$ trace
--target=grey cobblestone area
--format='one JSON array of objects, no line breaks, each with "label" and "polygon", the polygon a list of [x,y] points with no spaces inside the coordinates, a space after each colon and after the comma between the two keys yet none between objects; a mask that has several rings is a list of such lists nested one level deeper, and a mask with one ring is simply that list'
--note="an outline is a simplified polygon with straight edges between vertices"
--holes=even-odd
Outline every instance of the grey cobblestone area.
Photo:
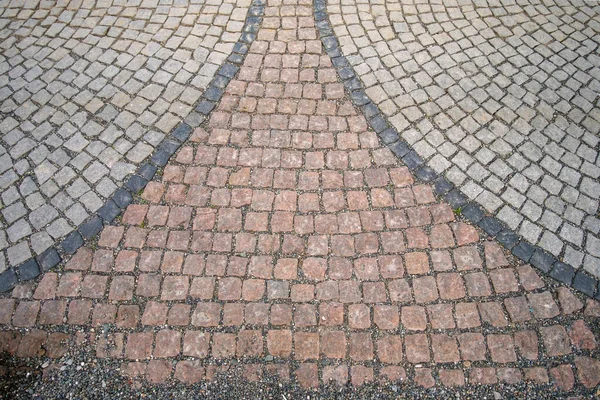
[{"label": "grey cobblestone area", "polygon": [[600,186],[599,134],[600,130],[600,55],[600,7],[598,1],[540,2],[488,1],[328,0],[327,12],[342,51],[360,78],[367,94],[402,136],[431,167],[461,189],[468,198],[478,203],[529,242],[539,246],[565,262],[600,277],[600,221],[598,213]]},{"label": "grey cobblestone area", "polygon": [[71,232],[104,204],[172,129],[190,113],[213,77],[232,51],[241,34],[250,0],[213,0],[171,1],[167,0],[23,1],[0,1],[0,272],[41,253]]}]

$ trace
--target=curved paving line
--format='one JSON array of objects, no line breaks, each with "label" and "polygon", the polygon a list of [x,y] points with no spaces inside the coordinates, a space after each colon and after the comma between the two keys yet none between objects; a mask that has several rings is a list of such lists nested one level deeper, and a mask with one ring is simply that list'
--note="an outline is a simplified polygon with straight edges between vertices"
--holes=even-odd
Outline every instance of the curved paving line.
[{"label": "curved paving line", "polygon": [[37,256],[33,257],[17,266],[11,266],[0,275],[0,292],[8,291],[15,287],[18,283],[33,279],[60,264],[64,256],[73,254],[82,246],[97,235],[105,225],[111,224],[133,201],[135,195],[141,192],[156,173],[158,169],[164,167],[170,158],[190,136],[193,130],[201,125],[220,100],[228,83],[235,77],[249,50],[249,47],[255,39],[264,14],[266,0],[253,0],[248,10],[242,33],[227,61],[221,66],[191,113],[168,135],[163,139],[149,159],[141,164],[135,173],[128,178],[123,187],[119,188],[105,203],[101,208],[61,241]]},{"label": "curved paving line", "polygon": [[433,184],[436,195],[440,196],[469,220],[495,239],[521,260],[534,266],[545,274],[591,297],[600,298],[600,281],[582,270],[577,270],[535,245],[525,240],[495,217],[487,214],[481,206],[467,198],[450,182],[425,164],[425,162],[405,140],[401,138],[397,130],[388,122],[383,114],[367,95],[352,66],[341,52],[339,42],[335,35],[327,13],[327,0],[313,0],[315,24],[324,47],[353,102],[362,111],[370,126],[378,135],[380,139],[414,174],[420,180]]}]

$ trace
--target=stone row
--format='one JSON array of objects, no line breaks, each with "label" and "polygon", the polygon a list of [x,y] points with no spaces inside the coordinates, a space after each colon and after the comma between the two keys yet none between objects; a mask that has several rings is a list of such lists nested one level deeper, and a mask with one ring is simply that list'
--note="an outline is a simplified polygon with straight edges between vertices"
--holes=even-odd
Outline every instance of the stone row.
[{"label": "stone row", "polygon": [[[368,329],[375,327],[381,330],[395,330],[399,328],[409,331],[465,329],[488,327],[505,329],[511,326],[549,319],[562,315],[570,315],[583,309],[583,304],[566,290],[558,290],[559,308],[550,291],[531,293],[526,296],[506,297],[503,302],[487,301],[460,301],[460,298],[441,296],[442,302],[424,305],[429,299],[418,299],[414,305],[406,281],[390,281],[389,286],[390,299],[386,295],[386,286],[382,283],[364,283],[362,300],[358,285],[351,281],[342,281],[331,284],[296,284],[289,288],[288,282],[250,280],[241,285],[236,278],[224,278],[218,292],[219,302],[210,302],[215,279],[196,278],[189,296],[197,301],[194,305],[178,302],[187,298],[165,278],[162,297],[137,304],[124,304],[118,305],[96,301],[100,296],[96,293],[82,293],[82,298],[67,300],[48,300],[44,301],[3,299],[0,303],[3,308],[0,314],[0,325],[24,328],[47,325],[88,325],[99,327],[105,324],[113,324],[118,328],[137,328],[143,326],[177,326],[210,327],[251,325],[294,326],[299,328],[337,326],[346,326],[350,329]],[[153,284],[137,291],[139,297],[158,297],[160,281],[140,276],[140,282]],[[238,284],[230,293],[232,279]],[[586,315],[592,313],[593,307],[587,306]],[[421,289],[426,295],[431,295],[430,289]]]},{"label": "stone row", "polygon": [[[242,358],[247,378],[254,382],[265,372],[277,372],[278,379],[285,381],[290,379],[290,363],[281,363],[292,357],[298,364],[291,364],[296,382],[305,387],[315,387],[332,382],[343,386],[350,380],[356,387],[373,380],[375,371],[386,382],[402,382],[411,377],[415,385],[431,387],[438,382],[445,386],[482,385],[500,383],[515,384],[525,380],[541,384],[548,383],[550,376],[560,390],[571,391],[575,382],[575,374],[570,363],[547,367],[547,357],[542,364],[530,362],[538,359],[538,339],[535,331],[519,331],[513,335],[495,334],[463,333],[455,337],[442,334],[430,334],[383,335],[374,342],[370,333],[351,333],[347,336],[343,331],[303,332],[292,332],[288,330],[243,330],[238,333],[187,331],[183,335],[177,330],[164,329],[157,332],[84,334],[49,333],[35,328],[22,335],[17,332],[0,332],[0,350],[23,357],[35,357],[45,354],[51,358],[59,358],[66,354],[69,345],[95,341],[96,357],[103,358],[130,359],[122,364],[123,374],[132,377],[143,377],[153,384],[165,383],[172,376],[177,380],[190,384],[203,379],[212,380],[218,368],[223,372],[230,368],[226,362],[220,368],[200,361],[207,358],[225,361],[234,357]],[[579,349],[593,350],[597,343],[582,321],[575,321],[569,337],[560,325],[541,328],[544,348],[549,358],[561,357],[571,352],[570,341]],[[578,380],[587,388],[594,388],[600,382],[600,363],[592,358],[578,355],[573,358]],[[266,355],[264,347],[273,358],[272,364],[252,364],[252,360]],[[465,365],[476,361],[477,366],[454,368],[455,363],[462,361]],[[485,366],[485,360],[489,358],[495,364],[505,364],[506,366]],[[432,362],[448,365],[430,368],[426,363]],[[171,360],[181,354],[187,359],[179,361]],[[327,359],[315,363],[310,361],[322,358]],[[415,375],[407,378],[407,370]]]}]

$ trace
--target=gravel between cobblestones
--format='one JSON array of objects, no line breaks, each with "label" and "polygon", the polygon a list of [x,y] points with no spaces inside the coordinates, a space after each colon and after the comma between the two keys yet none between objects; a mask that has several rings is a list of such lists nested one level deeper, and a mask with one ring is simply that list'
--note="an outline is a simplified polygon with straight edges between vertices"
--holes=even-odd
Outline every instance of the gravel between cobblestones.
[{"label": "gravel between cobblestones", "polygon": [[481,386],[458,388],[435,387],[430,389],[418,388],[410,381],[400,384],[387,383],[383,384],[376,382],[356,388],[349,386],[340,388],[332,385],[321,387],[318,391],[304,389],[295,384],[285,383],[266,375],[260,382],[249,382],[236,371],[221,375],[215,382],[203,382],[190,386],[180,384],[150,385],[144,382],[133,381],[120,375],[117,363],[94,359],[91,365],[89,348],[69,355],[64,362],[42,368],[39,364],[13,364],[14,360],[1,360],[11,366],[8,375],[0,376],[0,399],[125,399],[140,398],[163,399],[187,399],[191,398],[214,399],[279,399],[283,400],[300,399],[439,399],[535,399],[551,398],[556,399],[596,399],[600,392],[579,389],[565,396],[554,391],[550,385],[541,385],[529,384]]}]

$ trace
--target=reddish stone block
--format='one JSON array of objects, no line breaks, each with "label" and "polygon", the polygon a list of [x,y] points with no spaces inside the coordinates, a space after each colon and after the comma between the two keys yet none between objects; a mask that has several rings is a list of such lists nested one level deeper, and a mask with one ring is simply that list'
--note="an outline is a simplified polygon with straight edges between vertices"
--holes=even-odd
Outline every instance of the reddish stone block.
[{"label": "reddish stone block", "polygon": [[323,367],[322,374],[322,381],[324,385],[328,384],[333,383],[341,387],[346,385],[348,381],[348,366],[343,364],[336,366],[327,366]]},{"label": "reddish stone block", "polygon": [[117,247],[123,236],[124,232],[124,226],[106,226],[102,231],[98,243],[98,245],[102,247],[115,248]]},{"label": "reddish stone block", "polygon": [[223,278],[219,280],[218,287],[218,299],[222,301],[227,301],[240,300],[242,293],[242,282],[240,278]]},{"label": "reddish stone block", "polygon": [[58,284],[58,277],[56,273],[52,272],[48,272],[43,275],[41,280],[38,284],[33,296],[34,299],[51,299],[55,297],[56,291]]},{"label": "reddish stone block", "polygon": [[389,335],[380,337],[377,341],[377,355],[380,361],[384,363],[391,364],[397,364],[402,362],[403,355],[402,346],[402,341],[400,335]]},{"label": "reddish stone block", "polygon": [[471,328],[480,326],[481,324],[478,308],[476,303],[458,303],[455,307],[455,315],[457,326],[462,329],[467,328]]},{"label": "reddish stone block", "polygon": [[245,305],[240,303],[225,303],[223,306],[223,316],[222,325],[227,326],[239,326],[243,324],[244,318],[244,309]]},{"label": "reddish stone block", "polygon": [[395,366],[385,366],[380,369],[379,374],[380,380],[385,383],[388,382],[401,382],[406,381],[407,377],[406,376],[406,372],[403,367]]},{"label": "reddish stone block", "polygon": [[115,276],[112,280],[110,287],[109,296],[109,300],[131,300],[133,296],[133,292],[135,283],[135,278],[132,276]]},{"label": "reddish stone block", "polygon": [[195,331],[187,330],[184,335],[183,342],[182,355],[199,358],[205,358],[208,356],[208,352],[210,339],[210,333],[204,332]]},{"label": "reddish stone block", "polygon": [[318,368],[316,364],[310,363],[301,363],[295,372],[296,379],[300,385],[302,387],[306,389],[311,388],[315,388],[319,386]]},{"label": "reddish stone block", "polygon": [[411,290],[409,285],[407,281],[403,279],[396,279],[388,282],[389,295],[392,302],[402,303],[406,303],[411,302],[413,298]]},{"label": "reddish stone block", "polygon": [[55,332],[49,334],[46,341],[45,346],[47,352],[47,356],[51,358],[60,358],[64,356],[67,352],[69,348],[70,335],[65,333]]},{"label": "reddish stone block", "polygon": [[329,302],[327,303],[321,303],[319,306],[319,324],[325,326],[331,326],[342,325],[344,321],[344,309],[343,304],[335,302]]},{"label": "reddish stone block", "polygon": [[[452,222],[455,219],[453,210],[448,204],[444,203],[434,204],[429,206],[429,210],[433,218],[433,222],[436,224]],[[413,192],[415,190],[413,186]],[[415,197],[417,194],[415,192]]]},{"label": "reddish stone block", "polygon": [[269,304],[263,303],[251,303],[246,305],[245,314],[245,320],[247,324],[254,325],[267,325],[269,318]]},{"label": "reddish stone block", "polygon": [[472,368],[469,372],[469,382],[473,384],[484,385],[489,385],[497,383],[496,369],[492,368]]},{"label": "reddish stone block", "polygon": [[292,318],[292,306],[285,304],[272,304],[270,313],[271,325],[290,325]]},{"label": "reddish stone block", "polygon": [[374,380],[373,369],[372,367],[368,367],[360,365],[354,365],[350,367],[351,371],[351,379],[352,385],[357,387],[373,381]]},{"label": "reddish stone block", "polygon": [[163,325],[166,323],[168,308],[166,304],[158,302],[152,301],[147,301],[145,309],[140,322],[144,325],[151,325],[155,326],[159,325]]},{"label": "reddish stone block", "polygon": [[201,366],[200,361],[194,360],[184,360],[177,362],[175,371],[174,378],[186,384],[194,384],[200,381],[204,375],[205,368]]},{"label": "reddish stone block", "polygon": [[236,346],[236,335],[231,333],[213,333],[212,350],[212,357],[219,359],[230,358],[235,356]]},{"label": "reddish stone block", "polygon": [[107,276],[96,275],[88,274],[83,279],[81,286],[81,296],[88,298],[104,298],[105,294],[108,278]]},{"label": "reddish stone block", "polygon": [[149,274],[140,274],[138,277],[138,282],[136,290],[136,295],[144,297],[155,297],[160,294],[160,290],[161,278],[159,275]]},{"label": "reddish stone block", "polygon": [[92,250],[85,247],[81,247],[76,253],[65,265],[65,269],[70,270],[88,270],[91,266],[93,255]]},{"label": "reddish stone block", "polygon": [[[150,205],[147,215],[148,226],[165,226],[167,221],[170,209],[168,206]],[[149,185],[152,183],[150,181]]]},{"label": "reddish stone block", "polygon": [[491,356],[493,362],[500,363],[504,363],[515,362],[517,359],[514,349],[514,344],[513,339],[510,335],[504,334],[491,334],[487,336],[487,343]]},{"label": "reddish stone block", "polygon": [[504,252],[502,248],[498,243],[489,241],[484,243],[484,250],[486,265],[489,269],[497,268],[509,265],[508,261],[504,255]]},{"label": "reddish stone block", "polygon": [[548,374],[545,368],[541,367],[532,367],[528,368],[523,369],[525,380],[540,384],[548,384],[549,380]]},{"label": "reddish stone block", "polygon": [[174,357],[180,354],[180,350],[181,334],[180,332],[168,329],[164,329],[159,331],[156,335],[156,341],[153,356],[158,358],[169,357]]},{"label": "reddish stone block", "polygon": [[294,316],[294,321],[295,325],[299,327],[314,326],[317,324],[315,306],[311,304],[301,304],[295,307]]},{"label": "reddish stone block", "polygon": [[465,380],[464,374],[462,370],[455,369],[449,370],[451,369],[442,369],[438,371],[438,373],[441,382],[444,386],[451,387],[457,387],[464,386]]},{"label": "reddish stone block", "polygon": [[449,248],[454,246],[454,238],[451,230],[449,226],[445,224],[440,225],[436,225],[431,228],[430,239],[430,244],[432,248]]},{"label": "reddish stone block", "polygon": [[48,300],[43,303],[42,307],[39,315],[38,324],[43,325],[62,325],[65,313],[66,307],[66,301],[60,300]]},{"label": "reddish stone block", "polygon": [[455,328],[455,323],[453,317],[453,308],[451,304],[436,304],[427,306],[427,311],[431,325],[432,329],[451,329]]},{"label": "reddish stone block", "polygon": [[459,273],[439,273],[436,278],[437,278],[437,283],[439,294],[441,299],[450,300],[454,300],[462,298],[466,295],[462,278]]},{"label": "reddish stone block", "polygon": [[373,308],[373,318],[374,322],[379,328],[384,330],[395,329],[398,327],[399,321],[399,316],[398,307],[394,305],[375,305]]},{"label": "reddish stone block", "polygon": [[192,325],[196,326],[207,327],[216,326],[220,323],[221,305],[218,303],[198,303],[194,312],[192,316]]},{"label": "reddish stone block", "polygon": [[425,308],[420,306],[407,306],[402,308],[401,312],[402,314],[402,325],[408,330],[417,330],[415,331],[425,330],[427,326],[427,318],[425,312]]},{"label": "reddish stone block", "polygon": [[413,334],[405,336],[405,341],[406,355],[407,361],[414,364],[424,362],[430,362],[429,342],[426,334]]},{"label": "reddish stone block", "polygon": [[325,331],[321,333],[321,352],[325,357],[330,358],[334,358],[341,359],[345,358],[346,352],[346,337],[344,331]]},{"label": "reddish stone block", "polygon": [[553,298],[551,293],[548,291],[544,291],[546,292],[528,294],[527,297],[529,301],[530,306],[533,310],[534,316],[537,318],[552,318],[559,315],[560,311]]},{"label": "reddish stone block", "polygon": [[438,363],[457,362],[460,360],[458,347],[457,345],[456,338],[449,336],[445,334],[432,334],[431,337],[432,346],[432,350],[434,354],[434,360]]},{"label": "reddish stone block", "polygon": [[372,339],[370,333],[351,333],[349,341],[349,355],[352,360],[357,361],[361,361],[372,360],[374,356]]},{"label": "reddish stone block", "polygon": [[77,300],[72,300],[69,304],[67,320],[69,324],[78,325],[84,325],[88,323],[91,310],[92,304],[91,300],[85,300],[75,299]]},{"label": "reddish stone block", "polygon": [[591,389],[596,387],[600,382],[600,361],[590,357],[575,357],[575,364],[577,371],[577,375],[579,380],[586,388]]},{"label": "reddish stone block", "polygon": [[40,309],[40,303],[37,301],[20,301],[14,313],[13,320],[13,325],[17,327],[31,327],[35,325],[38,313]]},{"label": "reddish stone block", "polygon": [[475,361],[486,360],[486,347],[483,334],[478,333],[463,333],[456,336],[460,345],[460,351],[462,360]]},{"label": "reddish stone block", "polygon": [[550,369],[550,374],[552,378],[554,385],[560,390],[566,392],[571,391],[574,385],[575,378],[571,366],[567,364],[561,365]]},{"label": "reddish stone block", "polygon": [[256,301],[263,298],[265,291],[265,284],[264,280],[258,279],[248,279],[243,281],[242,290],[242,298],[247,301]]},{"label": "reddish stone block", "polygon": [[99,303],[94,306],[92,317],[92,326],[99,326],[105,324],[111,324],[115,322],[116,315],[117,311],[117,307],[112,304],[105,304]]},{"label": "reddish stone block", "polygon": [[432,375],[432,372],[430,368],[424,368],[418,367],[420,368],[415,368],[415,376],[414,378],[416,385],[421,386],[425,388],[432,388],[435,384],[435,380]]},{"label": "reddish stone block", "polygon": [[44,331],[36,329],[32,329],[24,333],[18,345],[16,352],[16,356],[21,358],[32,357],[38,357],[43,355],[44,353],[43,347],[46,342],[47,337],[47,333]]},{"label": "reddish stone block", "polygon": [[164,360],[149,360],[146,371],[146,377],[149,382],[153,384],[160,384],[165,382],[169,379],[173,365],[172,366],[172,361]]},{"label": "reddish stone block", "polygon": [[326,282],[321,282],[316,285],[316,298],[320,300],[337,300],[339,297],[339,291],[338,282],[334,281],[324,281]]},{"label": "reddish stone block", "polygon": [[301,361],[309,359],[319,359],[319,337],[318,333],[298,332],[294,334],[294,344],[295,358]]},{"label": "reddish stone block", "polygon": [[348,323],[351,329],[366,329],[371,326],[370,311],[369,307],[363,304],[352,304],[348,306]]},{"label": "reddish stone block", "polygon": [[385,224],[388,229],[403,229],[408,227],[408,221],[405,212],[402,210],[385,210],[384,213]]},{"label": "reddish stone block", "polygon": [[290,330],[269,330],[267,334],[267,348],[270,354],[275,357],[287,357],[291,354],[292,346],[292,334]]},{"label": "reddish stone block", "polygon": [[552,325],[554,326],[542,327],[539,328],[543,341],[546,352],[549,356],[560,356],[568,354],[572,352],[570,339],[564,327],[560,325]]},{"label": "reddish stone block", "polygon": [[460,271],[474,269],[482,269],[482,261],[478,251],[476,247],[472,246],[464,246],[456,249],[453,252],[456,268]]},{"label": "reddish stone block", "polygon": [[484,273],[480,272],[474,272],[476,273],[465,274],[464,277],[466,285],[468,295],[474,297],[482,297],[491,295],[491,289],[489,281],[487,277]]},{"label": "reddish stone block", "polygon": [[429,259],[427,253],[421,252],[412,252],[404,255],[406,269],[409,274],[427,274],[429,271]]},{"label": "reddish stone block", "polygon": [[263,336],[262,331],[254,330],[243,330],[238,333],[237,349],[236,353],[238,357],[260,357],[263,353]]},{"label": "reddish stone block", "polygon": [[80,288],[80,284],[82,280],[82,274],[79,272],[72,273],[66,273],[61,276],[58,286],[56,290],[56,296],[61,297],[75,297],[79,296]]},{"label": "reddish stone block", "polygon": [[528,304],[525,296],[518,296],[520,297],[505,298],[504,303],[505,307],[513,323],[525,322],[531,319],[531,313],[530,315]]},{"label": "reddish stone block", "polygon": [[513,269],[508,268],[494,270],[489,272],[489,275],[493,285],[496,292],[502,294],[502,293],[515,292],[519,290],[519,288]]},{"label": "reddish stone block", "polygon": [[318,258],[310,257],[303,260],[301,267],[303,274],[307,279],[314,280],[324,280],[327,267],[327,260],[323,258]]},{"label": "reddish stone block", "polygon": [[479,235],[476,229],[471,225],[460,222],[452,225],[457,242],[457,246],[462,246],[466,244],[475,243],[479,242]]},{"label": "reddish stone block", "polygon": [[152,350],[153,338],[153,334],[150,332],[141,332],[139,333],[130,333],[127,338],[127,343],[125,349],[125,357],[129,359],[145,359],[149,358]]},{"label": "reddish stone block", "polygon": [[430,247],[429,242],[429,238],[422,228],[407,228],[406,231],[406,236],[408,244],[407,247],[410,248],[428,249]]},{"label": "reddish stone block", "polygon": [[427,303],[435,301],[438,297],[438,292],[436,282],[434,277],[429,276],[422,277],[413,279],[413,286],[414,296],[417,303]]},{"label": "reddish stone block", "polygon": [[[363,282],[363,298],[365,303],[378,303],[387,301],[387,295],[385,286],[385,282]],[[342,283],[340,283],[340,298],[342,298]]]},{"label": "reddish stone block", "polygon": [[404,268],[401,256],[388,256],[384,255],[378,257],[379,268],[381,275],[384,279],[390,279],[399,278],[404,275]]},{"label": "reddish stone block", "polygon": [[292,302],[306,302],[310,301],[314,299],[314,295],[315,289],[314,285],[306,284],[296,284],[291,287],[291,298]]},{"label": "reddish stone block", "polygon": [[149,208],[149,206],[145,204],[130,204],[126,209],[123,215],[122,220],[123,223],[129,225],[142,225]]},{"label": "reddish stone block", "polygon": [[481,317],[481,319],[483,322],[495,327],[503,327],[508,325],[506,318],[503,312],[500,304],[493,302],[486,302],[484,303],[479,303],[478,305]]},{"label": "reddish stone block", "polygon": [[597,344],[594,334],[588,327],[583,320],[576,320],[571,326],[569,333],[573,346],[579,349],[589,350],[593,350],[596,348]]},{"label": "reddish stone block", "polygon": [[571,290],[565,287],[560,287],[556,289],[561,309],[562,309],[562,313],[568,315],[573,313],[582,309],[584,305],[573,293]]},{"label": "reddish stone block", "polygon": [[[394,254],[395,253],[403,253],[406,249],[404,242],[404,236],[401,231],[390,231],[388,232],[381,232],[380,235],[381,246],[382,246],[384,253]],[[412,236],[410,236],[407,229],[407,238],[409,242],[409,247],[419,247],[417,246],[411,246],[411,240]]]},{"label": "reddish stone block", "polygon": [[516,384],[522,381],[523,377],[521,371],[517,368],[497,368],[497,374],[499,381],[512,385]]},{"label": "reddish stone block", "polygon": [[515,345],[518,350],[521,357],[531,360],[538,360],[538,337],[535,331],[531,330],[526,330],[524,331],[519,331],[514,333],[514,339]]}]

